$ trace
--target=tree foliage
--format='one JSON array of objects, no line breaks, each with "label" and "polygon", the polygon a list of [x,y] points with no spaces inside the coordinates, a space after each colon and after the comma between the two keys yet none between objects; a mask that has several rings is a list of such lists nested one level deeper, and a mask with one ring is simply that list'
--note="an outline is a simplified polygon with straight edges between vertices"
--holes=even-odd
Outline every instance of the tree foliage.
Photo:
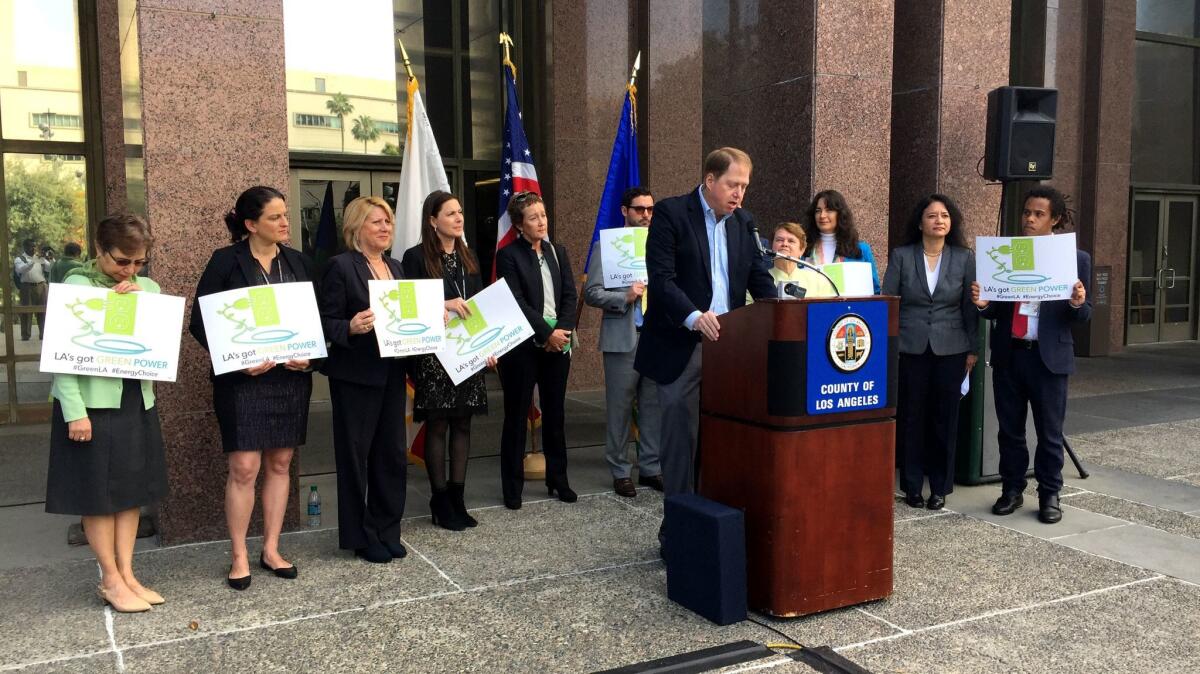
[{"label": "tree foliage", "polygon": [[345,133],[344,117],[354,112],[354,106],[345,94],[340,92],[332,94],[326,102],[326,108],[332,114],[338,117],[341,135],[341,140],[342,152],[345,153],[345,145],[344,141]]},{"label": "tree foliage", "polygon": [[25,239],[34,239],[39,247],[44,244],[52,246],[59,255],[65,243],[73,240],[86,248],[86,199],[83,184],[73,171],[64,167],[60,160],[49,161],[31,167],[26,160],[10,156],[5,160],[4,173],[7,217],[10,245],[10,258],[18,254]]},{"label": "tree foliage", "polygon": [[353,121],[352,134],[355,139],[363,142],[364,150],[364,154],[368,153],[367,143],[378,139],[381,135],[381,131],[376,125],[373,119],[367,115],[360,115]]}]

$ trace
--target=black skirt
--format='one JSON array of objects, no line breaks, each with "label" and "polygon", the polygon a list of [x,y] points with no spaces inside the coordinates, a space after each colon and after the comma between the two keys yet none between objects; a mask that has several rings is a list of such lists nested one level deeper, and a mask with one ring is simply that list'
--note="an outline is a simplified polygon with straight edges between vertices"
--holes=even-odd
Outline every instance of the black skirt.
[{"label": "black skirt", "polygon": [[226,379],[216,378],[213,388],[214,408],[221,433],[224,452],[261,450],[279,448],[294,448],[305,444],[312,382],[312,373],[292,371],[280,364],[265,373],[256,377],[242,376]]},{"label": "black skirt", "polygon": [[431,354],[426,354],[415,357],[414,407],[413,416],[415,421],[459,417],[475,414],[487,414],[487,397],[484,370],[473,375],[456,387],[436,356]]},{"label": "black skirt", "polygon": [[87,414],[92,426],[92,441],[80,442],[70,441],[60,402],[54,401],[51,423],[50,448],[45,512],[72,515],[106,515],[156,503],[167,494],[167,479],[160,423],[157,408],[144,409],[140,381],[125,379],[119,409],[88,409]]}]

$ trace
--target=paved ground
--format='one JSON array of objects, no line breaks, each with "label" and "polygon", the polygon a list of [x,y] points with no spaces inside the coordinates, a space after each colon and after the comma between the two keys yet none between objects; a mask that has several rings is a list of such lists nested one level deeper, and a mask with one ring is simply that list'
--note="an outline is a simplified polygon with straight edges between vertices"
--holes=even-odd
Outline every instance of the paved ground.
[{"label": "paved ground", "polygon": [[[665,599],[665,570],[658,559],[655,534],[662,507],[657,493],[642,490],[634,500],[612,495],[598,444],[603,430],[598,394],[581,394],[571,401],[571,481],[583,495],[576,505],[541,499],[534,482],[527,487],[525,508],[515,513],[500,507],[494,437],[499,414],[479,426],[468,499],[481,526],[458,534],[432,527],[426,515],[428,492],[421,470],[411,471],[405,540],[414,554],[387,567],[363,564],[336,551],[336,531],[327,528],[286,534],[284,550],[301,569],[299,580],[285,581],[257,573],[251,590],[237,594],[221,585],[228,554],[224,542],[159,549],[147,541],[137,560],[143,579],[167,596],[169,603],[141,616],[113,615],[93,597],[97,569],[84,550],[63,545],[65,521],[41,514],[35,438],[11,430],[0,439],[0,493],[10,505],[0,510],[0,670],[55,671],[440,671],[589,671],[626,665],[742,639],[779,644],[785,637],[753,622],[718,628]],[[1084,360],[1073,383],[1068,430],[1092,477],[1080,481],[1068,468],[1064,522],[1053,527],[1038,524],[1031,507],[1003,519],[987,512],[997,487],[959,487],[949,499],[949,509],[937,515],[896,503],[894,594],[887,600],[795,620],[755,619],[808,646],[827,645],[872,672],[1195,672],[1200,664],[1200,345],[1139,348],[1113,358]],[[316,438],[302,462],[303,484],[318,483],[327,505],[334,501],[328,458]],[[813,671],[782,655],[727,670]]]}]

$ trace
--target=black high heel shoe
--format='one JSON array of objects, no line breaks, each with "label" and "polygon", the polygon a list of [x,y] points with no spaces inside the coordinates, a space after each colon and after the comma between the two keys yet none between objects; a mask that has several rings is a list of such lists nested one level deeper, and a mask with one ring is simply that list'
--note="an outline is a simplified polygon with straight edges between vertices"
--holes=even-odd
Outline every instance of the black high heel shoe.
[{"label": "black high heel shoe", "polygon": [[273,568],[266,563],[262,554],[260,552],[260,567],[271,572],[277,577],[287,579],[295,579],[298,575],[298,570],[295,565],[288,567]]},{"label": "black high heel shoe", "polygon": [[554,496],[556,491],[560,501],[567,503],[575,503],[578,499],[578,495],[569,486],[565,478],[553,480],[546,483],[549,495]]}]

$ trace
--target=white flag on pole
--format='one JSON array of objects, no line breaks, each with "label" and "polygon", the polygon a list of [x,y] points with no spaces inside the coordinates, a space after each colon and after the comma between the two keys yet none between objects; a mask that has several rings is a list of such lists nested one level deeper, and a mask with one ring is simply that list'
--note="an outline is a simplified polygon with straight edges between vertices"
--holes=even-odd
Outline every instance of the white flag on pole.
[{"label": "white flag on pole", "polygon": [[407,133],[395,211],[396,221],[395,238],[392,249],[392,256],[400,260],[404,251],[420,242],[420,228],[424,225],[421,208],[426,197],[435,190],[451,191],[431,125],[419,91],[417,80],[413,78],[408,81]]}]

